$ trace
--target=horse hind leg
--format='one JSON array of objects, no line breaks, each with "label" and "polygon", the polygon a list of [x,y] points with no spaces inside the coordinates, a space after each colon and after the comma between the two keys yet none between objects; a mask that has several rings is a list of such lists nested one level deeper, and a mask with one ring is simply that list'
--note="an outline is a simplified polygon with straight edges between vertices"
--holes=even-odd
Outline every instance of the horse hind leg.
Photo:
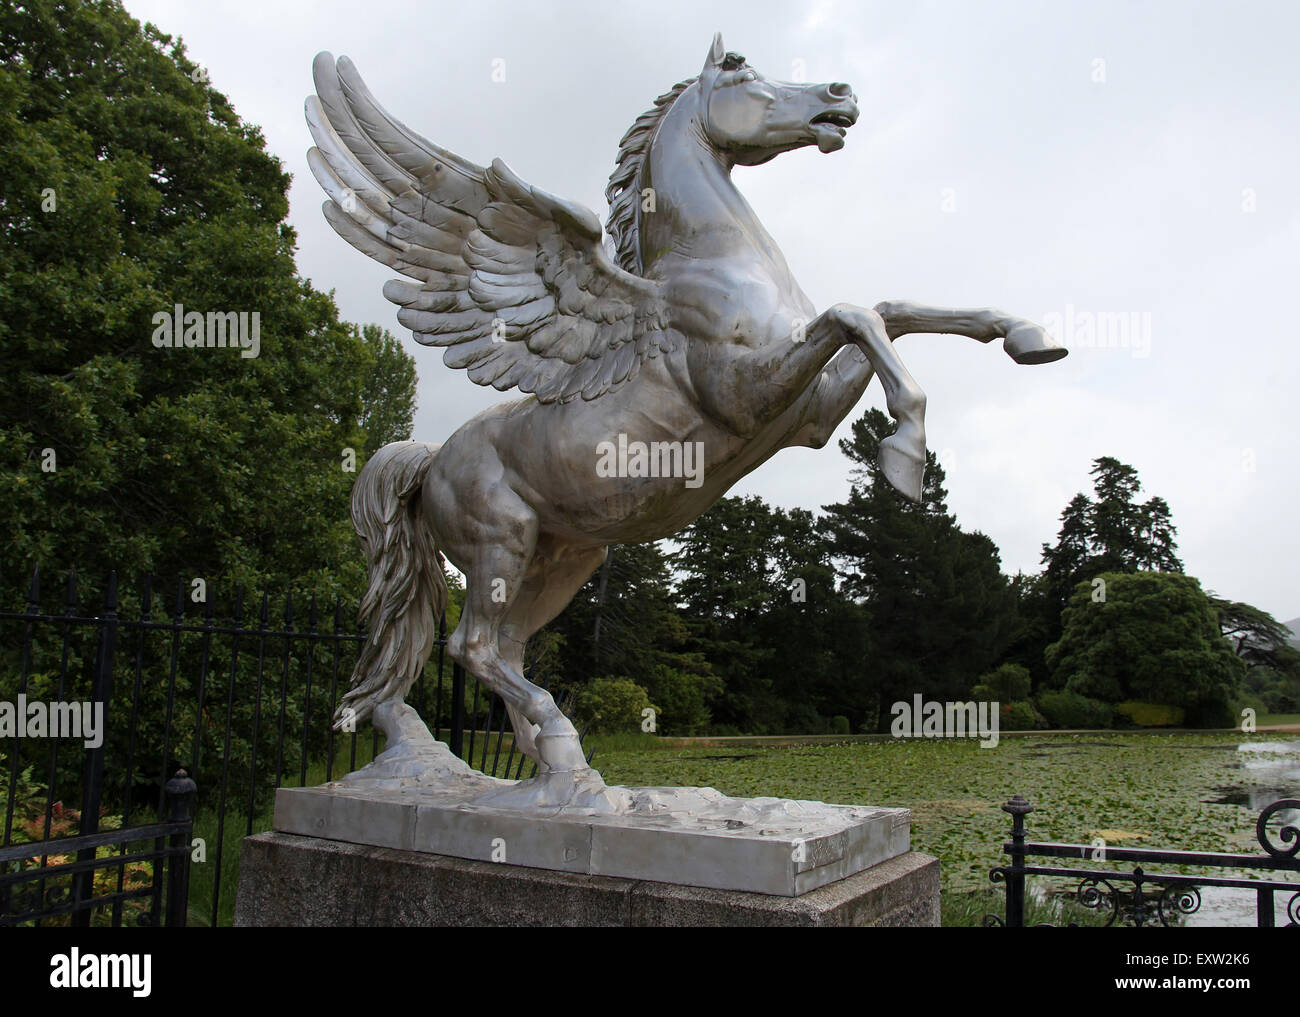
[{"label": "horse hind leg", "polygon": [[559,582],[553,582],[545,561],[530,569],[532,559],[494,547],[481,553],[467,584],[466,604],[459,626],[449,642],[449,652],[504,699],[521,745],[533,749],[540,770],[535,778],[485,793],[474,800],[476,805],[509,809],[566,809],[587,814],[614,814],[630,809],[630,794],[624,789],[607,787],[599,775],[587,765],[578,733],[547,692],[527,680],[522,673],[522,648],[527,634],[554,615],[595,568],[598,559],[589,558],[591,565],[579,580],[582,567],[557,570]]},{"label": "horse hind leg", "polygon": [[556,605],[552,617],[573,593],[547,600],[549,586],[545,559],[538,556],[538,524],[535,512],[514,492],[504,485],[495,485],[485,500],[473,526],[460,540],[445,541],[444,550],[466,573],[468,587],[460,621],[448,642],[449,654],[504,699],[524,748],[529,748],[544,771],[572,771],[588,769],[576,731],[549,694],[527,680],[522,673],[522,645],[533,631],[532,620],[538,603]]},{"label": "horse hind leg", "polygon": [[[498,633],[498,645],[503,658],[516,671],[522,674],[525,647],[528,640],[545,625],[558,616],[606,558],[606,547],[574,548],[543,537],[538,545],[519,594],[510,604]],[[523,753],[541,764],[541,758],[535,739],[541,729],[526,718],[520,710],[507,705],[516,736],[516,742]]]}]

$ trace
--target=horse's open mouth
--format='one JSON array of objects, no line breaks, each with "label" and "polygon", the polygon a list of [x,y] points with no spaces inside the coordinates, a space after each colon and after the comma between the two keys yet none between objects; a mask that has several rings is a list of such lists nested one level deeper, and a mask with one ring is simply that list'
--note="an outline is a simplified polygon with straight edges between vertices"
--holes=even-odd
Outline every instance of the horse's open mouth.
[{"label": "horse's open mouth", "polygon": [[856,118],[846,113],[835,110],[829,110],[814,116],[810,122],[811,126],[827,125],[838,131],[842,138],[848,129],[853,126]]}]

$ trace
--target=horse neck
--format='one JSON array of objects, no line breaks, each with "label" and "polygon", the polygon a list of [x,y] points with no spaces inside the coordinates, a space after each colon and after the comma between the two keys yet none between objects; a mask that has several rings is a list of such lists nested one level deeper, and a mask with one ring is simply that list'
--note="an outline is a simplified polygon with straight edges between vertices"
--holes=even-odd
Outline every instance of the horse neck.
[{"label": "horse neck", "polygon": [[679,100],[664,117],[649,153],[640,188],[654,188],[655,211],[642,214],[640,242],[645,274],[651,275],[653,266],[661,260],[684,261],[745,257],[768,261],[775,268],[788,272],[780,252],[731,178],[731,163],[709,142],[693,109]]}]

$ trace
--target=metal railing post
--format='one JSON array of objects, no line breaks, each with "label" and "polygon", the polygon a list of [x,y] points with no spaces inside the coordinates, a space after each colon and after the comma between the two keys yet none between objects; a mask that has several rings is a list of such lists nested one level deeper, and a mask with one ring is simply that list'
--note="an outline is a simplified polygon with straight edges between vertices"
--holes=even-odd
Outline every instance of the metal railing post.
[{"label": "metal railing post", "polygon": [[194,808],[196,784],[182,768],[165,785],[167,808],[167,823],[185,823],[184,829],[174,833],[169,837],[168,884],[165,923],[167,927],[185,927],[187,918]]},{"label": "metal railing post", "polygon": [[1011,864],[1006,871],[1006,910],[1005,923],[1007,927],[1025,927],[1025,848],[1026,834],[1024,816],[1033,811],[1033,805],[1021,795],[1017,794],[1000,807],[1013,817]]},{"label": "metal railing post", "polygon": [[454,663],[452,677],[450,731],[450,751],[459,758],[463,758],[463,742],[466,719],[464,702],[465,688],[465,673],[459,663]]},{"label": "metal railing post", "polygon": [[[105,594],[101,630],[92,689],[92,709],[98,708],[100,725],[98,746],[86,749],[85,783],[83,789],[80,820],[80,835],[88,835],[98,833],[105,758],[107,750],[107,729],[113,689],[113,671],[117,625],[117,578],[115,570],[109,574]],[[79,904],[94,898],[94,869],[88,869],[74,877],[74,902]],[[85,928],[90,926],[92,907],[75,909],[71,917],[71,926]],[[97,854],[93,847],[78,852],[77,861],[93,861]]]}]

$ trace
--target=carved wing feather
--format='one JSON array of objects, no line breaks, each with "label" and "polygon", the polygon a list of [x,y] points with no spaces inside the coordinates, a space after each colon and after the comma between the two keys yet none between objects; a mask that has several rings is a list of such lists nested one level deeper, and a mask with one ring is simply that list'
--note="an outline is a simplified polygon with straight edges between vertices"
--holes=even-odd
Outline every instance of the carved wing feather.
[{"label": "carved wing feather", "polygon": [[373,99],[350,60],[321,53],[312,65],[317,93],[306,101],[306,118],[317,146],[308,152],[309,168],[331,199],[322,206],[329,225],[357,249],[414,281],[390,280],[383,294],[400,307],[397,318],[424,344],[445,347],[444,364],[467,372],[472,381],[502,390],[515,387],[545,402],[593,399],[634,379],[644,361],[676,348],[682,339],[669,322],[662,286],[616,267],[603,247],[600,222],[590,210],[527,185],[499,160],[481,168],[419,136],[391,117]]}]

